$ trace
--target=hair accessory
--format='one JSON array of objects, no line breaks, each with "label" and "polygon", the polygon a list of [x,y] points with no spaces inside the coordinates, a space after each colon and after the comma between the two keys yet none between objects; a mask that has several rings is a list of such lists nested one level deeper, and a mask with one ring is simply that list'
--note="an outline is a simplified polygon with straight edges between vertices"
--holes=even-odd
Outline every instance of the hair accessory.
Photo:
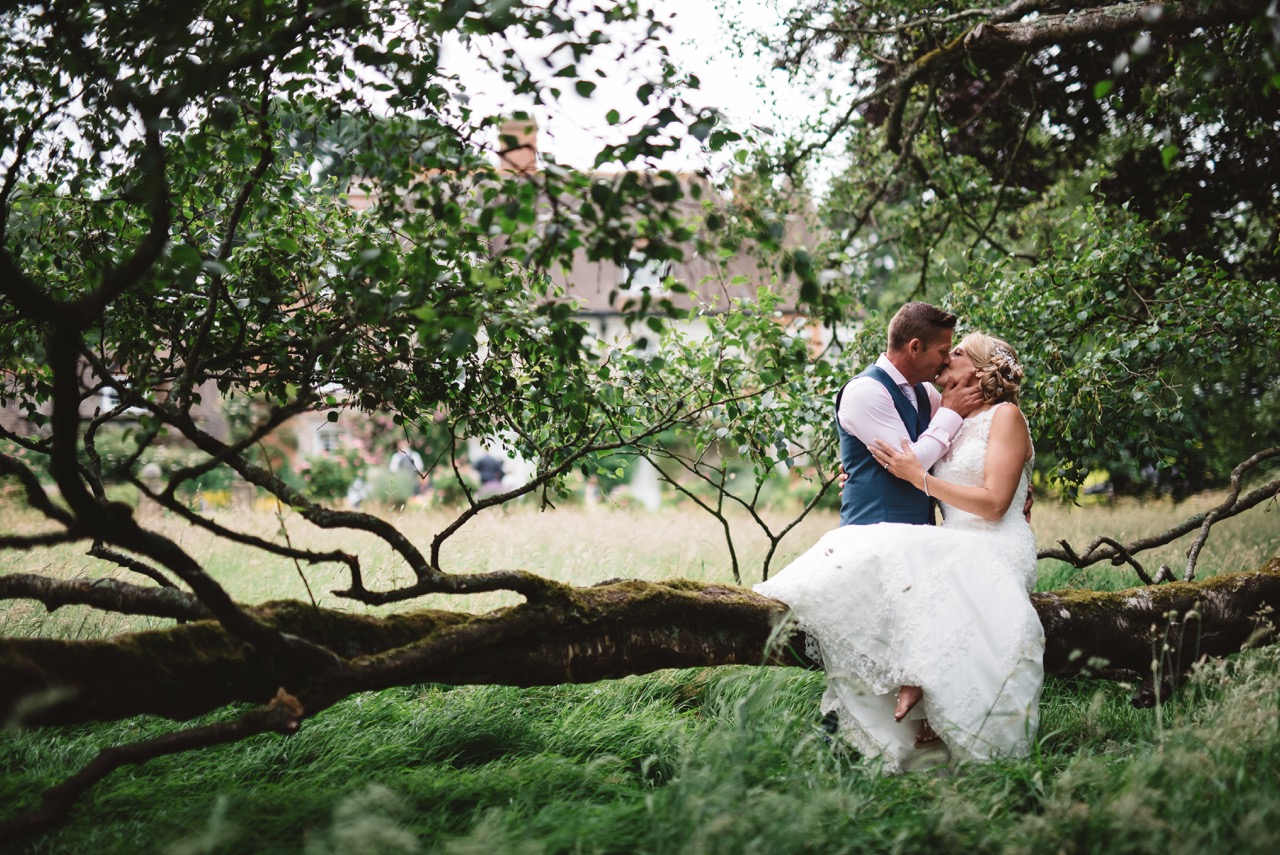
[{"label": "hair accessory", "polygon": [[1001,357],[1006,364],[1002,367],[1009,370],[1000,372],[1008,378],[1010,373],[1014,371],[1022,373],[1023,369],[1021,365],[1009,350],[1002,346],[997,345],[993,350],[993,357]]}]

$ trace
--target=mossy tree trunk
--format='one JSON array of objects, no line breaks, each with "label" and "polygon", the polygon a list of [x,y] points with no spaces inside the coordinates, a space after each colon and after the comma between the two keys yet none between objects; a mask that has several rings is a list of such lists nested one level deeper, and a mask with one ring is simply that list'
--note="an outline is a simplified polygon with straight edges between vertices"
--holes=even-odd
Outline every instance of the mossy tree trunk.
[{"label": "mossy tree trunk", "polygon": [[[786,644],[770,643],[787,610],[782,604],[741,588],[681,581],[656,583],[626,581],[567,591],[560,600],[523,604],[479,616],[427,610],[383,617],[354,616],[294,602],[269,603],[249,609],[255,617],[287,634],[337,652],[331,666],[263,656],[210,619],[98,641],[11,639],[0,642],[0,716],[34,726],[108,720],[147,713],[183,720],[236,702],[266,703],[281,690],[299,700],[304,718],[355,692],[416,683],[539,685],[600,680],[670,668],[735,664],[812,665],[793,636]],[[1280,603],[1280,558],[1261,569],[1190,583],[1177,582],[1116,592],[1066,591],[1039,593],[1032,597],[1047,634],[1046,671],[1056,675],[1084,675],[1142,683],[1134,702],[1154,703],[1159,673],[1164,693],[1201,656],[1219,656],[1275,640],[1270,615]]]}]

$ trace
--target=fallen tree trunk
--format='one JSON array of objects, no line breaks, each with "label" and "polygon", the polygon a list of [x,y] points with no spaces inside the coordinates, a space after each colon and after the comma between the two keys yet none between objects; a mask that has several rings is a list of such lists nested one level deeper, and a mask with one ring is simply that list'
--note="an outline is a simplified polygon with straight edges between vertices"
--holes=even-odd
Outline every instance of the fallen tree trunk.
[{"label": "fallen tree trunk", "polygon": [[1046,634],[1045,669],[1056,677],[1082,675],[1138,682],[1133,704],[1150,707],[1175,690],[1182,677],[1203,657],[1220,657],[1276,642],[1275,612],[1280,605],[1280,556],[1255,571],[1221,575],[1194,582],[1172,582],[1112,592],[1065,590],[1033,594],[1033,600]]},{"label": "fallen tree trunk", "polygon": [[[670,668],[734,664],[815,665],[804,657],[802,643],[769,644],[786,606],[742,588],[677,580],[658,583],[627,581],[570,591],[565,598],[547,603],[528,603],[480,615],[425,611],[378,617],[353,615],[294,602],[269,603],[249,609],[256,617],[288,634],[325,647],[342,656],[329,671],[301,670],[299,663],[265,657],[209,620],[95,641],[12,639],[0,640],[0,720],[32,726],[110,720],[146,713],[182,720],[237,702],[265,703],[282,689],[301,700],[309,715],[354,692],[418,683],[538,685],[593,681]],[[1134,703],[1152,704],[1201,656],[1220,656],[1276,640],[1270,615],[1280,604],[1280,557],[1256,571],[1114,592],[1060,591],[1035,594],[1033,600],[1047,633],[1046,672],[1057,675],[1083,675],[1143,683]]]}]

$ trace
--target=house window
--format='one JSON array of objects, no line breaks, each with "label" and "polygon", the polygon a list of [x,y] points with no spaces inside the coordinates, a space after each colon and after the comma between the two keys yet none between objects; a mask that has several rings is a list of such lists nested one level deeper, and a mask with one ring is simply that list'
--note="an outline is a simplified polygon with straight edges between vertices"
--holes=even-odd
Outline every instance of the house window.
[{"label": "house window", "polygon": [[633,291],[649,290],[652,296],[664,295],[666,291],[665,281],[671,271],[670,261],[649,259],[640,252],[633,250],[625,266],[619,273],[619,284]]},{"label": "house window", "polygon": [[102,413],[107,413],[114,409],[119,403],[119,396],[114,388],[109,386],[102,388],[99,394],[99,405]]},{"label": "house window", "polygon": [[333,423],[326,423],[316,431],[315,449],[318,454],[328,455],[341,449],[344,444],[344,430]]},{"label": "house window", "polygon": [[[110,386],[103,386],[99,392],[98,397],[100,412],[105,414],[115,409],[121,403],[117,389]],[[130,416],[137,416],[147,412],[145,408],[134,406],[126,408],[123,413]]]}]

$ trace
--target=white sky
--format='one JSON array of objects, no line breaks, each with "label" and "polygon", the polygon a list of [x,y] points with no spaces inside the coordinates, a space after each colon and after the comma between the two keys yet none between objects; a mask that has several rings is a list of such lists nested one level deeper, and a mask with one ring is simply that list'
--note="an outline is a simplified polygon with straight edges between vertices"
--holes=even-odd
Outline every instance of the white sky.
[{"label": "white sky", "polygon": [[[720,109],[732,122],[781,129],[794,127],[815,104],[815,93],[805,92],[787,82],[785,73],[771,70],[769,56],[740,57],[732,45],[731,24],[774,29],[779,23],[778,0],[651,0],[673,29],[667,45],[677,66],[701,79],[700,91],[686,93],[692,103]],[[452,46],[444,53],[444,65],[465,80],[474,107],[487,114],[508,113],[514,110],[530,110],[539,124],[539,149],[564,165],[580,169],[592,168],[591,158],[603,140],[625,136],[626,119],[641,109],[633,94],[645,77],[645,62],[653,69],[657,57],[628,57],[618,63],[606,55],[603,77],[589,77],[599,84],[589,100],[574,93],[571,79],[564,79],[564,94],[556,110],[534,107],[507,94],[505,84],[481,72],[460,46]],[[662,164],[670,168],[691,168],[704,165],[705,156],[691,148],[679,156],[669,158]],[[603,116],[614,108],[624,117],[620,126],[610,127]],[[540,47],[529,43],[518,48],[526,59],[538,57]]]}]

